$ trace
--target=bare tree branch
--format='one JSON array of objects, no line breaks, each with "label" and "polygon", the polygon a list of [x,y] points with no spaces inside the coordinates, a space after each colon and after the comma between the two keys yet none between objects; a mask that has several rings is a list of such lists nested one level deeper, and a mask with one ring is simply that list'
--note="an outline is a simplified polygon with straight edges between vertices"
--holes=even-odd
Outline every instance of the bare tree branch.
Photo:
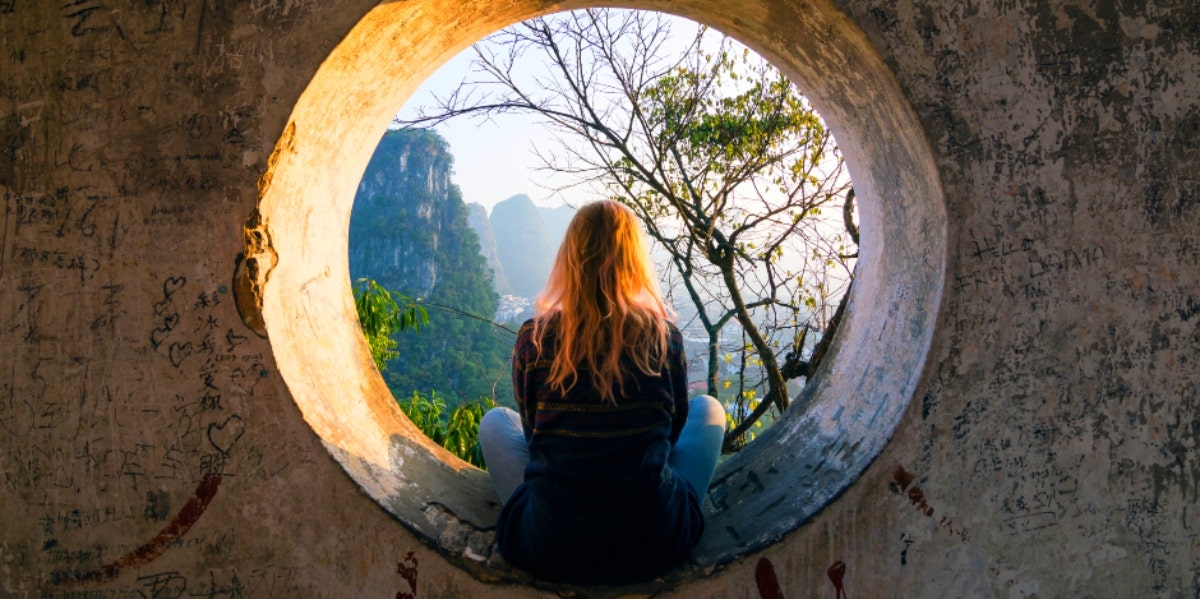
[{"label": "bare tree branch", "polygon": [[[664,252],[707,338],[708,370],[705,383],[710,394],[719,395],[719,361],[723,335],[734,322],[744,337],[738,389],[744,392],[766,385],[764,400],[726,436],[731,446],[769,409],[783,413],[790,403],[786,380],[809,374],[820,360],[840,320],[841,305],[826,323],[827,305],[850,276],[850,254],[842,250],[846,242],[831,229],[842,228],[855,246],[859,236],[852,220],[852,193],[831,135],[803,97],[777,70],[701,26],[681,45],[672,36],[671,19],[654,13],[591,9],[533,20],[500,32],[477,45],[472,76],[430,110],[398,125],[427,126],[466,116],[489,120],[518,112],[538,117],[558,134],[559,151],[534,149],[545,170],[574,178],[564,188],[594,184],[635,211],[656,246]],[[545,67],[531,75],[517,69],[537,56]],[[824,331],[811,353],[806,346],[809,330]],[[833,225],[820,212],[828,208],[842,214],[842,222]],[[829,273],[840,266],[847,274]]]}]

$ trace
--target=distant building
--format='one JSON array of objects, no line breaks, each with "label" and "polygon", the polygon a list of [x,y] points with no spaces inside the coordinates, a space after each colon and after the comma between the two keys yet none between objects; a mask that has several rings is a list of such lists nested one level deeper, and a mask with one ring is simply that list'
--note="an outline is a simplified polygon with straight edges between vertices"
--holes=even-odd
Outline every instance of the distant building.
[{"label": "distant building", "polygon": [[516,322],[520,323],[534,316],[534,308],[533,299],[514,295],[502,295],[499,301],[495,321],[499,323]]}]

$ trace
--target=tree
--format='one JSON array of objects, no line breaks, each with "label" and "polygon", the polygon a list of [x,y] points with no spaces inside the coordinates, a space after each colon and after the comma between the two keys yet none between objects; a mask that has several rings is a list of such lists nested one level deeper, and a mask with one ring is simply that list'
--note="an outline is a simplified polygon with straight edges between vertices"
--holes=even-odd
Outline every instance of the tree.
[{"label": "tree", "polygon": [[[743,372],[751,364],[760,372],[756,382],[738,376],[738,398],[754,397],[765,381],[767,400],[742,413],[726,439],[726,449],[735,449],[749,429],[771,406],[781,413],[790,405],[787,379],[809,376],[836,326],[834,303],[849,287],[855,254],[846,247],[857,243],[842,158],[832,137],[807,101],[779,71],[725,37],[715,36],[701,26],[684,44],[671,35],[672,20],[656,13],[600,9],[573,12],[529,21],[500,32],[475,46],[474,79],[463,83],[431,109],[402,125],[426,125],[465,115],[492,117],[509,113],[535,114],[559,134],[561,152],[536,151],[547,170],[573,177],[573,185],[593,185],[633,209],[671,269],[669,289],[680,288],[707,336],[706,388],[711,395],[720,396],[719,364],[722,356],[722,334],[735,324],[747,341],[736,346]],[[526,75],[520,67],[537,57],[545,70]],[[829,233],[830,222],[844,215],[844,231]],[[808,331],[822,332],[822,341],[809,344]]]},{"label": "tree", "polygon": [[403,294],[394,293],[380,286],[376,281],[360,277],[352,288],[357,313],[375,365],[382,372],[387,370],[387,363],[399,355],[396,349],[399,343],[392,337],[396,333],[408,330],[416,331],[430,322],[425,308]]},{"label": "tree", "polygon": [[509,378],[507,363],[513,337],[491,324],[499,298],[493,293],[490,270],[481,254],[478,239],[469,224],[459,189],[451,180],[453,161],[448,144],[436,132],[425,130],[389,131],[383,135],[360,182],[350,222],[349,260],[351,276],[368,278],[393,291],[418,299],[436,333],[432,335],[411,335],[398,337],[385,368],[380,368],[395,397],[405,397],[416,389],[427,394],[437,389],[454,405],[488,395],[500,403],[512,406],[511,389],[495,382]]},{"label": "tree", "polygon": [[[483,414],[497,404],[489,397],[481,397],[473,401],[462,402],[447,413],[447,405],[436,391],[431,390],[427,395],[414,390],[407,401],[397,401],[400,408],[419,429],[434,442],[475,466],[486,468],[478,438],[478,430]],[[356,310],[374,362],[381,372],[387,371],[387,362],[397,356],[395,334],[404,331],[416,331],[429,324],[428,314],[424,307],[407,296],[387,290],[374,280],[363,278],[356,281],[353,290]]]}]

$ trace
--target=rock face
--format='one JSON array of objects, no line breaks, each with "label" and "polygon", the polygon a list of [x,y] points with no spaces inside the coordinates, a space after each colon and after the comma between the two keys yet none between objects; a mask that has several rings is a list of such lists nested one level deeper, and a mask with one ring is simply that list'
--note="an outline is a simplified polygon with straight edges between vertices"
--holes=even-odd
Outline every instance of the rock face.
[{"label": "rock face", "polygon": [[556,246],[551,246],[539,211],[527,195],[519,194],[494,205],[490,219],[498,250],[498,255],[513,295],[533,298],[543,287],[549,274]]},{"label": "rock face", "polygon": [[[577,209],[566,205],[555,207],[535,206],[527,195],[521,194],[510,198],[498,204],[489,217],[486,207],[476,203],[468,204],[470,225],[480,240],[480,250],[493,272],[493,288],[500,296],[511,295],[530,299],[541,291],[567,227]],[[521,285],[519,290],[509,283],[507,272],[516,272]],[[503,242],[497,239],[496,229],[500,229],[499,237]],[[532,251],[526,248],[537,248]]]},{"label": "rock face", "polygon": [[568,226],[577,211],[574,207],[564,205],[556,207],[549,207],[539,206],[538,210],[542,220],[548,243],[552,252],[556,253],[565,235]]},{"label": "rock face", "polygon": [[349,262],[351,279],[372,278],[385,288],[422,300],[431,311],[428,330],[396,336],[401,356],[391,361],[383,374],[394,395],[407,398],[414,390],[424,393],[436,390],[454,400],[471,400],[491,393],[491,382],[501,374],[509,348],[492,333],[488,320],[494,316],[498,299],[492,289],[491,273],[480,251],[477,235],[468,224],[468,210],[457,187],[450,180],[454,160],[444,139],[430,130],[397,130],[383,135],[358,187],[350,221]]},{"label": "rock face", "polygon": [[499,257],[499,252],[486,207],[477,203],[471,203],[467,205],[468,211],[468,223],[479,239],[481,253],[487,262],[488,267],[492,269],[493,289],[499,295],[507,295],[511,293],[510,287],[504,272],[504,268]]},{"label": "rock face", "polygon": [[362,277],[373,278],[390,289],[398,289],[414,296],[428,296],[438,282],[438,269],[433,256],[441,249],[442,230],[455,226],[463,208],[460,195],[449,179],[453,161],[446,144],[436,133],[425,130],[388,131],[381,140],[358,187],[351,219],[349,256],[352,281]]}]

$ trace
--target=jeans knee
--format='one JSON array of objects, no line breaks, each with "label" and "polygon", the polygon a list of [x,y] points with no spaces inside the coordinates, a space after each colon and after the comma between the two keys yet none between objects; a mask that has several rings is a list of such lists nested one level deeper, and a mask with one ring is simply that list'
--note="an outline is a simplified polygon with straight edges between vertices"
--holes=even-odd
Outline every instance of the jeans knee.
[{"label": "jeans knee", "polygon": [[513,410],[500,406],[492,409],[485,413],[479,424],[479,438],[481,443],[485,445],[511,434],[516,414]]},{"label": "jeans knee", "polygon": [[689,419],[694,418],[698,419],[702,418],[701,422],[706,425],[720,425],[723,429],[726,425],[726,415],[724,407],[720,402],[711,396],[707,395],[696,395],[689,402]]}]

